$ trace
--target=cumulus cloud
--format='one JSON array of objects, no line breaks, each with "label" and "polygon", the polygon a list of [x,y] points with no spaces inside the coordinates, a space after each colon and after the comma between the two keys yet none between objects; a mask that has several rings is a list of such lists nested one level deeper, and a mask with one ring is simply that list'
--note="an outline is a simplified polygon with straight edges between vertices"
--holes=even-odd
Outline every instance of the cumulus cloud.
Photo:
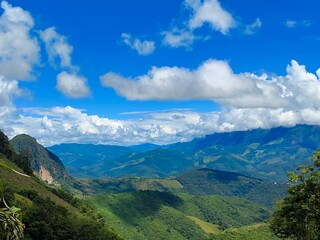
[{"label": "cumulus cloud", "polygon": [[255,34],[256,31],[261,28],[262,24],[261,20],[258,17],[253,23],[246,26],[244,33],[247,35],[251,35]]},{"label": "cumulus cloud", "polygon": [[250,73],[234,73],[229,65],[226,61],[220,61],[211,59],[200,65],[197,69],[193,70],[176,67],[154,67],[146,74],[133,79],[127,79],[119,75],[112,73],[108,73],[101,77],[102,86],[110,87],[116,90],[118,94],[123,96],[130,100],[211,100],[219,103],[225,106],[240,108],[299,108],[320,107],[320,87],[319,78],[320,70],[315,74],[307,72],[306,67],[293,60],[287,67],[287,76],[270,77],[265,74],[260,76]]},{"label": "cumulus cloud", "polygon": [[60,66],[63,67],[71,68],[73,67],[71,59],[71,55],[73,50],[72,46],[68,44],[66,37],[56,32],[56,31],[55,27],[51,27],[41,31],[40,32],[40,36],[43,41],[44,41],[49,58],[49,60],[53,65],[58,57],[60,61]]},{"label": "cumulus cloud", "polygon": [[201,113],[190,110],[172,110],[157,112],[151,112],[137,113],[140,117],[127,120],[118,120],[101,117],[94,115],[89,115],[83,110],[68,107],[56,107],[45,109],[26,109],[13,121],[8,124],[2,125],[7,133],[12,137],[17,134],[23,133],[27,133],[37,138],[43,144],[47,146],[62,143],[85,143],[104,144],[127,145],[134,145],[147,142],[159,144],[166,144],[177,142],[189,141],[196,137],[202,137],[207,134],[215,132],[226,132],[238,130],[245,130],[257,128],[269,128],[279,126],[293,126],[297,124],[319,124],[320,120],[320,108],[310,108],[291,110],[280,108],[276,109],[256,108],[224,108],[219,112],[213,112]]},{"label": "cumulus cloud", "polygon": [[0,76],[0,118],[11,113],[15,111],[16,109],[12,101],[15,97],[18,97],[22,95],[22,92],[18,85],[18,81],[14,80],[10,80],[6,79],[2,76]]},{"label": "cumulus cloud", "polygon": [[179,47],[185,47],[189,48],[193,44],[196,39],[205,39],[200,36],[196,37],[194,34],[195,30],[202,27],[203,25],[208,24],[212,30],[217,31],[225,35],[228,34],[229,30],[237,25],[237,23],[229,12],[222,8],[220,2],[217,0],[185,0],[184,5],[187,9],[191,11],[190,17],[185,21],[183,22],[182,27],[174,26],[168,31],[162,31],[163,41],[164,45],[176,48]]},{"label": "cumulus cloud", "polygon": [[140,76],[133,80],[125,78],[113,73],[108,73],[101,77],[103,86],[110,87],[114,89],[121,95],[130,100],[212,100],[223,104],[227,104],[238,107],[271,105],[276,108],[284,100],[280,95],[282,88],[264,79],[264,75],[259,77],[252,74],[234,74],[227,62],[215,60],[208,60],[194,70],[176,67],[162,67],[160,68],[154,67],[145,75]]},{"label": "cumulus cloud", "polygon": [[29,80],[33,78],[33,67],[39,63],[39,53],[40,49],[36,38],[31,36],[31,31],[34,25],[33,19],[28,12],[19,7],[14,7],[6,1],[1,1],[1,7],[3,11],[0,17],[0,123],[2,127],[4,123],[1,118],[7,118],[6,123],[9,124],[8,119],[15,113],[16,108],[13,102],[15,98],[28,95],[28,91],[19,87],[19,80]]},{"label": "cumulus cloud", "polygon": [[86,97],[90,95],[90,91],[88,85],[87,87],[87,82],[86,78],[83,77],[76,74],[71,74],[64,71],[57,75],[57,84],[56,88],[61,92],[67,96],[71,98],[81,98]]},{"label": "cumulus cloud", "polygon": [[72,64],[72,60],[71,56],[73,48],[67,41],[66,37],[60,34],[56,31],[55,27],[51,27],[39,32],[40,36],[44,43],[45,43],[47,52],[49,57],[49,61],[53,64],[59,59],[60,67],[68,70],[62,72],[57,75],[57,82],[56,89],[68,97],[73,98],[81,98],[86,97],[90,95],[90,91],[89,87],[87,83],[87,79],[83,77],[78,74],[78,68]]},{"label": "cumulus cloud", "polygon": [[188,7],[192,9],[193,13],[192,17],[189,20],[188,24],[190,29],[194,29],[202,27],[206,23],[208,23],[212,29],[220,32],[223,34],[227,34],[230,28],[235,27],[236,23],[231,14],[222,8],[218,0],[203,0],[205,1],[197,0],[186,0],[185,3]]},{"label": "cumulus cloud", "polygon": [[19,7],[14,7],[5,1],[1,1],[1,8],[4,10],[0,18],[0,75],[10,79],[15,79],[24,80],[32,78],[32,67],[39,62],[39,53],[40,49],[37,40],[29,34],[34,25],[33,19],[28,12]]},{"label": "cumulus cloud", "polygon": [[132,49],[138,52],[139,56],[140,55],[146,56],[152,54],[155,50],[155,42],[146,40],[142,41],[140,39],[134,38],[129,34],[125,33],[122,33],[121,38],[122,36],[122,41]]}]

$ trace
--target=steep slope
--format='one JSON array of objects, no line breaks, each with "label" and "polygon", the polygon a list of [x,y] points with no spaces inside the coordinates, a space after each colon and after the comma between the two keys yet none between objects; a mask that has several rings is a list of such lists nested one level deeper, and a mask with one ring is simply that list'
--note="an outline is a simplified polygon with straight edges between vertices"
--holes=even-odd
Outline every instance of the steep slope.
[{"label": "steep slope", "polygon": [[[99,239],[121,240],[116,233],[107,226],[104,222],[98,221],[95,213],[90,207],[86,205],[80,200],[75,198],[59,189],[50,187],[30,172],[28,175],[14,163],[17,163],[23,167],[28,165],[19,160],[29,160],[21,157],[13,151],[13,147],[6,136],[0,130],[0,182],[3,187],[1,194],[1,199],[3,196],[8,206],[14,206],[20,208],[23,216],[22,221],[25,226],[24,233],[25,239]],[[0,200],[0,208],[6,207]]]},{"label": "steep slope", "polygon": [[15,150],[19,153],[26,153],[29,155],[31,162],[31,166],[34,171],[42,180],[46,181],[50,184],[67,180],[69,180],[71,177],[68,172],[65,168],[61,160],[54,154],[50,151],[45,148],[36,141],[36,139],[29,136],[25,134],[15,136],[11,141],[10,141]]}]

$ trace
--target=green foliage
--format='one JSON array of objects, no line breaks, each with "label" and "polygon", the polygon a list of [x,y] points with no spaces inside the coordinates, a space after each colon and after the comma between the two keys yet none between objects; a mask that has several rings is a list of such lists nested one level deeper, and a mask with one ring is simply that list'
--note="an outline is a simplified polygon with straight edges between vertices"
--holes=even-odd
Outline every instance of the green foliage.
[{"label": "green foliage", "polygon": [[246,176],[237,173],[207,169],[192,170],[180,175],[176,178],[183,186],[185,191],[197,195],[211,195],[215,194],[225,196],[234,196],[243,198],[256,203],[271,207],[273,206],[275,199],[283,198],[287,189],[287,184],[276,183],[268,181],[264,181],[259,179]]},{"label": "green foliage", "polygon": [[[0,239],[9,240],[15,240],[22,239],[23,235],[24,225],[22,224],[22,220],[21,209],[18,208],[13,206],[14,207],[9,207],[7,203],[6,202],[4,195],[5,191],[5,188],[2,181],[0,180]],[[1,206],[2,204],[3,206],[2,208]]]},{"label": "green foliage", "polygon": [[48,240],[61,239],[119,239],[113,232],[108,229],[103,221],[100,221],[86,217],[75,216],[62,207],[55,204],[49,199],[43,199],[36,195],[32,200],[33,206],[27,209],[25,214],[24,221],[26,226],[25,233],[26,239],[44,239]]},{"label": "green foliage", "polygon": [[176,194],[168,192],[150,191],[137,191],[137,192],[114,194],[106,194],[90,195],[85,197],[85,201],[96,209],[104,218],[109,225],[125,239],[203,239],[207,234],[201,228],[191,217],[199,219],[205,223],[210,223],[219,225],[223,228],[241,226],[255,223],[263,221],[270,217],[270,213],[268,209],[264,208],[245,200],[237,198],[217,196],[203,196],[199,197],[188,194]]},{"label": "green foliage", "polygon": [[10,142],[7,136],[0,130],[0,155],[4,156],[19,167],[26,173],[30,175],[32,174],[31,161],[29,152],[25,151],[21,152],[21,155],[17,154],[10,143]]},{"label": "green foliage", "polygon": [[[15,169],[16,167],[11,160],[7,160],[12,156],[18,156],[13,150],[5,135],[5,141],[0,142],[1,153],[0,160],[0,175],[3,181],[6,185],[6,189],[0,184],[0,192],[4,193],[0,196],[0,234],[0,239],[9,240],[13,240],[22,239],[22,230],[24,229],[24,240],[39,239],[55,239],[81,239],[85,240],[90,239],[120,239],[93,210],[93,209],[84,204],[78,199],[60,189],[51,189],[35,176],[29,176],[19,173]],[[23,214],[23,225],[20,221]],[[17,207],[8,207],[13,205]]]},{"label": "green foliage", "polygon": [[288,194],[278,206],[270,222],[272,230],[280,237],[292,237],[293,239],[312,240],[320,239],[320,148],[319,151],[315,153],[312,158],[312,164],[300,166],[297,169],[298,173],[289,172],[289,181],[294,184],[288,188]]},{"label": "green foliage", "polygon": [[239,228],[237,228],[229,229],[219,234],[214,235],[209,239],[214,240],[277,240],[281,239],[279,238],[273,234],[268,225],[264,224],[256,224],[258,225],[247,226]]},{"label": "green foliage", "polygon": [[165,179],[157,178],[152,178],[130,177],[122,177],[120,178],[110,178],[88,179],[78,179],[74,182],[73,186],[77,189],[86,194],[109,193],[113,193],[132,192],[141,190],[162,191],[182,191],[183,187],[176,179],[170,178]]},{"label": "green foliage", "polygon": [[60,206],[53,202],[49,197],[45,198],[40,197],[37,191],[24,189],[18,192],[20,199],[23,197],[29,201],[16,201],[22,209],[24,214],[25,234],[25,239],[44,239],[48,240],[65,239],[116,239],[114,240],[120,239],[106,224],[104,220],[99,215],[94,213],[93,209],[89,207],[80,200],[67,193],[65,193],[61,190],[52,190],[72,203],[76,203],[76,207],[83,213],[72,213],[62,206]]}]

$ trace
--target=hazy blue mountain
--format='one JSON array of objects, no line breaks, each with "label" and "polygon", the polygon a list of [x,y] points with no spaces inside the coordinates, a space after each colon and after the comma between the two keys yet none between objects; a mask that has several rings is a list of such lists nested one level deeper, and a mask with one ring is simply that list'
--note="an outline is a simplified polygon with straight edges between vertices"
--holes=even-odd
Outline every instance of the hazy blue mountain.
[{"label": "hazy blue mountain", "polygon": [[107,145],[80,144],[79,144],[72,143],[74,144],[67,144],[55,145],[48,148],[56,154],[57,154],[72,175],[78,177],[99,177],[108,175],[106,170],[116,167],[115,160],[122,156],[127,156],[134,152],[134,151],[127,147]]},{"label": "hazy blue mountain", "polygon": [[295,168],[308,160],[320,144],[320,126],[299,125],[291,128],[280,127],[269,129],[257,129],[253,130],[211,134],[203,138],[198,138],[189,142],[172,144],[165,146],[160,146],[149,144],[140,145],[132,147],[93,145],[64,144],[51,147],[50,150],[60,157],[70,172],[76,176],[90,177],[117,176],[128,175],[150,177],[165,177],[173,175],[177,175],[188,169],[204,168],[208,168],[241,173],[247,175],[270,180],[275,181],[283,180],[287,179],[286,172]]},{"label": "hazy blue mountain", "polygon": [[148,143],[144,143],[146,144],[143,144],[131,146],[129,148],[133,150],[133,151],[140,152],[144,152],[152,150],[159,148],[161,148],[161,146],[159,145]]},{"label": "hazy blue mountain", "polygon": [[[192,162],[186,159],[180,154],[178,152],[160,148],[156,145],[150,144],[146,144],[129,147],[125,147],[106,145],[78,144],[60,144],[48,148],[60,157],[67,168],[72,175],[78,177],[87,177],[91,178],[98,177],[117,177],[126,175],[150,177],[165,177],[171,175],[175,175],[187,169],[192,167]],[[141,151],[143,150],[152,149],[147,151]]]},{"label": "hazy blue mountain", "polygon": [[259,129],[247,131],[242,131],[226,133],[217,133],[209,135],[202,139],[196,139],[190,142],[184,143],[178,143],[171,147],[171,150],[183,153],[184,156],[193,161],[195,166],[212,168],[222,170],[242,173],[260,178],[267,178],[273,180],[282,180],[287,178],[286,173],[289,170],[293,170],[299,165],[309,160],[312,154],[320,144],[320,127],[316,126],[298,125],[299,126],[288,128],[281,127],[270,129]]},{"label": "hazy blue mountain", "polygon": [[110,176],[117,176],[117,177],[125,175],[135,176],[152,177],[165,177],[173,175],[176,175],[185,170],[192,167],[192,162],[188,160],[178,152],[173,151],[165,149],[158,148],[153,150],[142,153],[136,153],[126,157],[119,158],[116,162],[118,166],[109,170]]}]

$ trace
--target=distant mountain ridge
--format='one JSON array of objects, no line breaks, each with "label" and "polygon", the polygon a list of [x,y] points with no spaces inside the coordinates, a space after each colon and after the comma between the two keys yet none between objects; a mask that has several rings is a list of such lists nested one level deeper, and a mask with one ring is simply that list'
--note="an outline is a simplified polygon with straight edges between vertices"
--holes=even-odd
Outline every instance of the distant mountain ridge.
[{"label": "distant mountain ridge", "polygon": [[53,183],[60,182],[72,178],[64,166],[62,161],[55,154],[48,150],[40,144],[38,143],[36,139],[30,136],[25,134],[21,134],[14,137],[10,142],[18,154],[26,150],[30,156],[31,164],[32,168],[37,175],[43,180],[51,184],[55,184]]},{"label": "distant mountain ridge", "polygon": [[203,138],[198,138],[188,142],[172,144],[164,146],[160,146],[149,144],[145,144],[140,146],[128,147],[113,146],[64,144],[52,146],[49,149],[60,157],[69,171],[76,176],[87,177],[117,177],[127,175],[133,176],[154,177],[166,177],[179,174],[189,169],[204,168],[208,168],[241,173],[247,175],[277,181],[287,179],[286,172],[289,170],[293,170],[298,166],[307,161],[320,144],[320,126],[300,125],[293,127],[280,127],[269,129],[257,129],[246,131],[241,131],[209,134]]},{"label": "distant mountain ridge", "polygon": [[180,182],[186,192],[196,195],[209,195],[234,196],[246,199],[250,201],[271,207],[276,199],[282,199],[286,193],[288,185],[285,183],[278,183],[259,179],[232,172],[228,172],[205,168],[205,169],[190,170],[176,177],[175,179]]},{"label": "distant mountain ridge", "polygon": [[110,178],[88,179],[80,179],[75,186],[77,189],[86,194],[106,193],[113,194],[140,191],[154,191],[178,193],[185,193],[199,196],[216,195],[242,198],[267,207],[272,207],[276,199],[280,199],[284,197],[288,187],[288,183],[278,183],[267,180],[263,180],[232,172],[228,172],[205,168],[203,169],[189,170],[175,177],[163,178],[150,178],[132,177]]}]

